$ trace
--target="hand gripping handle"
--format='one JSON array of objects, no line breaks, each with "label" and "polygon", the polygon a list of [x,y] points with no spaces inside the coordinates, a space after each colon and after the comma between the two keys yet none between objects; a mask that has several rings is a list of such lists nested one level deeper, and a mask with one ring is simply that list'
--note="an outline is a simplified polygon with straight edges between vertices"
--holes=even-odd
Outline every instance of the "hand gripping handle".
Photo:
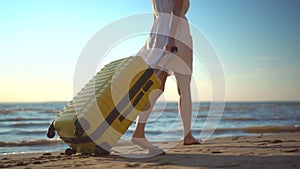
[{"label": "hand gripping handle", "polygon": [[172,56],[168,58],[161,68],[160,69],[156,74],[158,77],[164,69],[165,69],[168,64],[172,59],[174,55],[178,52],[178,48],[176,47],[171,47]]}]

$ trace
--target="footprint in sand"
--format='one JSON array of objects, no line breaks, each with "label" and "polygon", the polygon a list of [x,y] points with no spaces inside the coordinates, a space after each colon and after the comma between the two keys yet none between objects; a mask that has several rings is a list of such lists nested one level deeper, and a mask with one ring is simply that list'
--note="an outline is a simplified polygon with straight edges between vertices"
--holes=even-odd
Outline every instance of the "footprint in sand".
[{"label": "footprint in sand", "polygon": [[282,150],[282,152],[289,153],[298,152],[300,150],[298,149],[289,149],[287,150]]},{"label": "footprint in sand", "polygon": [[219,154],[224,152],[218,151],[212,151],[213,154]]}]

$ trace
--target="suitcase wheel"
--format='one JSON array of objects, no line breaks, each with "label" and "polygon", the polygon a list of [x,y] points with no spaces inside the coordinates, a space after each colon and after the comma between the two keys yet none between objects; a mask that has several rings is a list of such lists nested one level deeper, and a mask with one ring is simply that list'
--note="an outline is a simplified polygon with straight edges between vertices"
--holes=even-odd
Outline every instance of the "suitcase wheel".
[{"label": "suitcase wheel", "polygon": [[48,129],[47,136],[49,138],[53,138],[55,135],[55,130],[53,124],[53,122],[52,122]]},{"label": "suitcase wheel", "polygon": [[68,148],[65,150],[65,154],[69,156],[73,155],[71,154],[76,154],[76,151],[74,149]]},{"label": "suitcase wheel", "polygon": [[100,147],[101,146],[97,146],[96,145],[94,154],[97,156],[106,156],[110,154],[110,152]]}]

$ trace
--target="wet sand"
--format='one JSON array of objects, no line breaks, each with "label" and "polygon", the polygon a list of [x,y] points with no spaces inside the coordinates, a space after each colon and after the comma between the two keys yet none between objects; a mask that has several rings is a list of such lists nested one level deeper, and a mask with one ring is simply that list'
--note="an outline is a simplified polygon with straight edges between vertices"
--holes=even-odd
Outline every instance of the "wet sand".
[{"label": "wet sand", "polygon": [[200,145],[194,145],[184,146],[180,143],[173,147],[171,142],[157,143],[160,147],[165,148],[167,155],[154,156],[146,158],[132,158],[120,156],[120,151],[123,155],[139,157],[148,153],[134,145],[121,145],[114,148],[110,156],[101,157],[82,155],[65,156],[63,152],[26,154],[8,155],[4,155],[0,156],[0,168],[22,168],[26,169],[55,168],[139,168],[224,168],[270,168],[274,169],[278,168],[283,169],[296,168],[300,168],[300,131],[293,133],[284,133],[269,135],[219,138],[208,140],[204,143]]}]

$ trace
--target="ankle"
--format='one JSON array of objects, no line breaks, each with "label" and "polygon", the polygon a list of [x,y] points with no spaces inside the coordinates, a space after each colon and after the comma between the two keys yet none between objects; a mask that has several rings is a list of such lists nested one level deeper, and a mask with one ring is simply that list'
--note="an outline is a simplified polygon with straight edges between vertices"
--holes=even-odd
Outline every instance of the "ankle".
[{"label": "ankle", "polygon": [[142,134],[134,133],[132,136],[132,138],[146,138],[144,134]]},{"label": "ankle", "polygon": [[188,132],[188,133],[184,135],[184,139],[189,139],[187,140],[192,139],[194,138],[191,132]]}]

